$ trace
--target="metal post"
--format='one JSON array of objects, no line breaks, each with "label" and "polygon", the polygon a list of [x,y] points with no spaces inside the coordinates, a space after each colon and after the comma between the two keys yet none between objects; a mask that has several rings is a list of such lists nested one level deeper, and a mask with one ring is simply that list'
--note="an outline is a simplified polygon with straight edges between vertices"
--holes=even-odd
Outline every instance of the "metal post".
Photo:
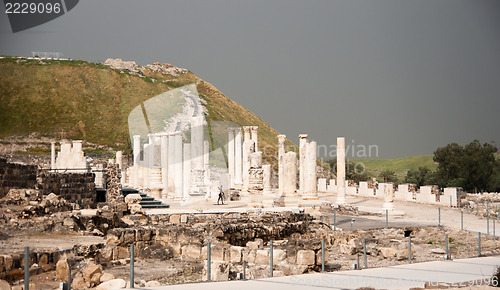
[{"label": "metal post", "polygon": [[270,277],[273,277],[273,242],[274,241],[270,240]]},{"label": "metal post", "polygon": [[411,236],[409,236],[409,245],[408,249],[409,253],[408,252],[409,257],[408,255],[409,259],[408,257],[409,264],[411,264]]},{"label": "metal post", "polygon": [[386,229],[388,229],[388,209],[386,209]]},{"label": "metal post", "polygon": [[361,270],[360,266],[359,253],[357,253],[357,267],[356,265],[357,269],[357,270]]},{"label": "metal post", "polygon": [[452,197],[450,195],[450,209],[452,206]]},{"label": "metal post", "polygon": [[209,241],[207,244],[207,281],[210,281],[211,277],[211,244]]},{"label": "metal post", "polygon": [[441,215],[440,206],[438,209],[438,217],[439,215],[438,220],[438,226],[442,225],[441,224]]},{"label": "metal post", "polygon": [[489,203],[487,200],[487,208],[486,206],[487,210],[487,233],[489,236],[490,231],[489,233]]},{"label": "metal post", "polygon": [[134,253],[134,243],[130,244],[130,288],[134,288]]},{"label": "metal post", "polygon": [[493,218],[493,240],[496,241],[495,232],[495,221]]},{"label": "metal post", "polygon": [[448,241],[449,243],[448,234],[446,234],[445,236],[446,242],[445,240],[446,250],[446,260],[449,260],[450,259],[449,250]]},{"label": "metal post", "polygon": [[478,232],[478,255],[480,258],[481,254],[481,232]]},{"label": "metal post", "polygon": [[368,268],[367,265],[367,258],[366,243],[366,239],[363,239],[363,247],[364,261],[364,265],[365,269]]},{"label": "metal post", "polygon": [[479,201],[477,204],[477,215],[479,218]]},{"label": "metal post", "polygon": [[461,229],[463,232],[463,209],[461,212]]},{"label": "metal post", "polygon": [[68,275],[67,290],[71,290],[71,267],[69,263],[69,260],[67,260],[68,264]]},{"label": "metal post", "polygon": [[336,230],[336,210],[334,210],[334,230]]},{"label": "metal post", "polygon": [[246,280],[246,261],[244,261],[243,264],[243,280]]},{"label": "metal post", "polygon": [[24,270],[24,288],[25,290],[29,290],[29,252],[29,247],[25,247],[25,251]]},{"label": "metal post", "polygon": [[321,246],[322,246],[321,250],[322,264],[321,272],[324,272],[325,268],[325,239],[322,239],[321,242]]}]

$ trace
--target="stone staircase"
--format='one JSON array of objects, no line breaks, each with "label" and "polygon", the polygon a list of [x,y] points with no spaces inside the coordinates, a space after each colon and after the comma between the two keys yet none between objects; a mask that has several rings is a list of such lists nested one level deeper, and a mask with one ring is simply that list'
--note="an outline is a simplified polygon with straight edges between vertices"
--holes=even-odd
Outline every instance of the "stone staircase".
[{"label": "stone staircase", "polygon": [[170,205],[164,204],[161,200],[157,200],[153,197],[151,197],[140,191],[135,189],[129,188],[123,188],[120,193],[124,196],[125,196],[129,194],[139,194],[142,198],[140,204],[144,209],[148,209],[157,208],[157,209],[162,208],[170,208]]}]

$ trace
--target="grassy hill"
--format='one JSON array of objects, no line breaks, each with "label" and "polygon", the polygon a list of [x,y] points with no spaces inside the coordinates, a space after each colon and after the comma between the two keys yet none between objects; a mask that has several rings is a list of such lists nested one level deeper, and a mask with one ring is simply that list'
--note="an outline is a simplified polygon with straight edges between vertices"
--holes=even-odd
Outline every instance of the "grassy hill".
[{"label": "grassy hill", "polygon": [[382,171],[387,169],[396,171],[397,176],[401,179],[402,177],[406,176],[406,172],[411,169],[417,169],[420,167],[427,167],[432,170],[435,170],[437,167],[433,160],[433,155],[422,155],[420,156],[414,156],[396,159],[359,159],[351,160],[351,162],[358,163],[363,163],[368,173],[372,175],[377,177],[380,173]]},{"label": "grassy hill", "polygon": [[[132,109],[149,99],[163,92],[189,84],[194,83],[208,111],[207,121],[231,121],[243,126],[248,125],[259,126],[259,145],[260,149],[268,145],[277,148],[277,132],[261,119],[245,108],[227,97],[210,84],[204,81],[190,71],[175,76],[152,72],[144,72],[145,76],[141,77],[100,64],[83,61],[63,60],[30,60],[25,58],[5,57],[0,60],[0,133],[0,137],[15,135],[27,135],[35,131],[42,136],[59,138],[78,139],[108,146],[130,153],[127,118]],[[276,149],[268,149],[272,155]]]}]

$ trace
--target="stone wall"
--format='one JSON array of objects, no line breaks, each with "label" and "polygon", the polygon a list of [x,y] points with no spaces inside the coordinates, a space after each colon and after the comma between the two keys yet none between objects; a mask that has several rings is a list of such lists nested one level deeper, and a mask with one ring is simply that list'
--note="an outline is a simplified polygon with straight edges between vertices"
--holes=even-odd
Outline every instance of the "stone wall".
[{"label": "stone wall", "polygon": [[65,199],[66,201],[76,203],[84,208],[95,207],[96,191],[95,192],[94,178],[95,178],[93,173],[54,173],[46,171],[40,171],[37,177],[37,183],[36,187],[41,190],[44,195],[53,193]]},{"label": "stone wall", "polygon": [[35,189],[37,169],[36,166],[30,165],[24,165],[13,163],[8,163],[5,158],[0,158],[0,198],[5,196],[8,191],[12,188],[20,188]]}]

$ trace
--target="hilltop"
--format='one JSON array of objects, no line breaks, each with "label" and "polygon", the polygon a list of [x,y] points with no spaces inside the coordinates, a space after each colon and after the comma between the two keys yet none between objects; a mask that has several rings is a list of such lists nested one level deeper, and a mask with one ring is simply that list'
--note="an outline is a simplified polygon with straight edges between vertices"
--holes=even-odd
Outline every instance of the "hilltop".
[{"label": "hilltop", "polygon": [[210,83],[204,81],[189,70],[178,68],[172,65],[156,63],[152,65],[139,66],[132,62],[125,62],[117,65],[111,61],[104,64],[79,60],[35,59],[16,57],[5,57],[0,60],[0,137],[17,136],[26,136],[35,132],[42,137],[74,139],[81,139],[89,143],[105,145],[117,150],[123,150],[128,154],[131,150],[127,120],[129,113],[143,102],[161,93],[190,84],[195,84],[205,108],[207,121],[231,121],[243,126],[248,125],[259,126],[259,149],[270,146],[267,153],[274,154],[277,143],[277,132],[256,115],[226,96]]}]

